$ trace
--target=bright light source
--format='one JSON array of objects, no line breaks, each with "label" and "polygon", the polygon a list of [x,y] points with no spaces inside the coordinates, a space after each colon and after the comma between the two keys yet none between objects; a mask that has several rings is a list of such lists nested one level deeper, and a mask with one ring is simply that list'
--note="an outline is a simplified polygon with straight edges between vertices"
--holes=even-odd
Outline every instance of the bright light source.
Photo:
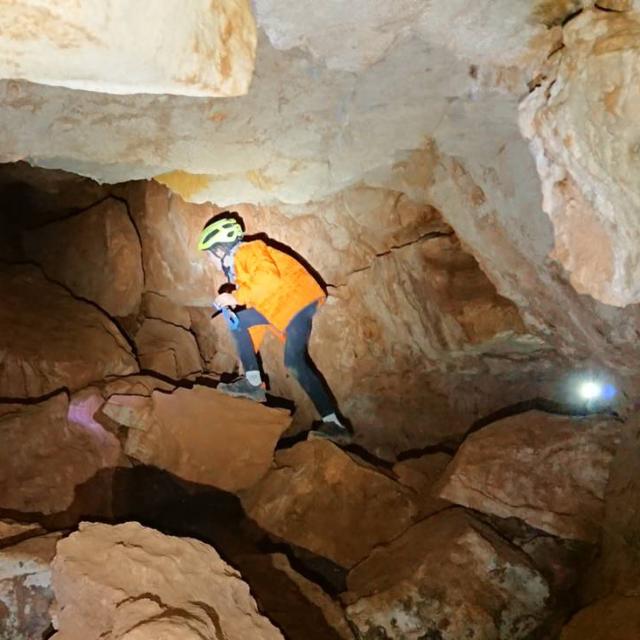
[{"label": "bright light source", "polygon": [[603,385],[600,383],[593,380],[588,380],[583,382],[582,382],[579,388],[579,393],[582,399],[589,401],[590,400],[595,400],[601,398],[603,394]]}]

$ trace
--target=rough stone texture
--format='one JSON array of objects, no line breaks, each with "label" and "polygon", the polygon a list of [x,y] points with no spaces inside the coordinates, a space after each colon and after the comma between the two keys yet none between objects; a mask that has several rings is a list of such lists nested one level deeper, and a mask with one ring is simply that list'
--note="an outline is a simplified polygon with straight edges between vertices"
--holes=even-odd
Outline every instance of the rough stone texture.
[{"label": "rough stone texture", "polygon": [[139,640],[157,638],[199,640],[224,637],[230,640],[282,640],[283,636],[268,620],[259,614],[247,584],[242,581],[240,574],[222,560],[214,549],[199,541],[168,536],[134,523],[113,526],[83,523],[77,533],[60,542],[53,566],[53,586],[57,603],[53,616],[57,640],[95,640],[106,637],[116,640]]},{"label": "rough stone texture", "polygon": [[637,141],[640,131],[636,115],[640,97],[640,53],[636,47],[640,32],[640,17],[635,13],[609,13],[593,10],[584,12],[564,28],[564,46],[549,77],[523,104],[521,122],[523,132],[531,141],[544,194],[543,207],[553,223],[555,238],[553,257],[561,263],[570,275],[571,283],[579,293],[587,293],[607,304],[623,306],[640,301],[640,289],[636,276],[640,260],[637,247],[640,234],[636,213],[640,202],[640,191],[634,178],[638,152]]},{"label": "rough stone texture", "polygon": [[640,635],[640,597],[625,597],[619,596],[605,599],[595,603],[578,613],[563,630],[559,640],[583,640],[587,638],[591,640],[636,640]]},{"label": "rough stone texture", "polygon": [[147,292],[143,295],[141,312],[147,318],[161,320],[185,329],[190,329],[191,325],[191,319],[189,310],[181,306],[176,304],[169,299],[161,295],[151,292]]},{"label": "rough stone texture", "polygon": [[60,534],[51,534],[46,536],[35,537],[10,547],[0,550],[0,638],[8,640],[34,640],[41,637],[52,626],[49,611],[53,598],[53,592],[51,588],[51,569],[50,564],[53,559]]},{"label": "rough stone texture", "polygon": [[45,532],[38,523],[22,523],[11,520],[4,519],[0,521],[0,547],[5,547],[16,543],[22,539],[28,538]]},{"label": "rough stone texture", "polygon": [[140,243],[135,229],[129,217],[125,203],[109,198],[89,209],[59,222],[55,222],[25,233],[24,240],[27,255],[42,266],[47,276],[65,285],[77,296],[93,301],[112,316],[124,316],[134,313],[138,309],[144,284]]},{"label": "rough stone texture", "polygon": [[537,412],[528,412],[498,422],[482,429],[469,437],[455,456],[436,493],[449,501],[502,517],[518,517],[533,526],[558,536],[574,539],[597,540],[604,515],[604,497],[611,462],[621,435],[621,424],[613,419],[593,418],[580,419]]},{"label": "rough stone texture", "polygon": [[[149,398],[141,396],[113,397],[103,410],[111,418],[130,428],[124,451],[136,460],[165,470],[185,480],[230,491],[244,489],[256,483],[269,469],[277,441],[290,422],[287,412],[264,407],[249,400],[232,398],[207,387],[197,386],[191,389],[181,388],[171,393],[154,391]],[[110,403],[118,404],[116,409],[109,408]]]},{"label": "rough stone texture", "polygon": [[256,39],[255,25],[248,1],[211,2],[199,0],[185,4],[172,2],[156,6],[153,11],[134,10],[126,0],[92,1],[79,4],[69,0],[62,2],[28,0],[19,4],[6,0],[1,3],[0,37],[0,77],[26,80],[39,83],[92,91],[121,94],[151,93],[202,96],[232,96],[246,94],[253,73]]},{"label": "rough stone texture", "polygon": [[125,375],[137,371],[137,365],[128,345],[116,327],[106,316],[90,305],[74,299],[61,287],[50,283],[35,269],[28,267],[0,267],[0,327],[0,397],[9,398],[38,397],[64,387],[74,390],[111,375]]},{"label": "rough stone texture", "polygon": [[261,608],[288,638],[297,638],[307,640],[354,640],[354,635],[346,620],[344,611],[339,602],[333,599],[319,586],[296,571],[284,554],[277,553],[269,555],[251,555],[233,558],[234,565],[238,567],[249,584]]},{"label": "rough stone texture", "polygon": [[601,599],[612,594],[640,596],[640,508],[640,477],[638,473],[640,462],[640,419],[635,411],[624,427],[621,441],[611,465],[611,473],[605,496],[605,514],[603,528],[602,549],[592,571],[589,582],[588,594],[591,600]]},{"label": "rough stone texture", "polygon": [[408,527],[416,515],[417,509],[410,491],[390,478],[328,442],[314,440],[277,452],[274,468],[257,486],[242,495],[242,502],[250,518],[271,535],[306,549],[348,568],[365,558],[375,546],[392,540]]},{"label": "rough stone texture", "polygon": [[39,404],[26,406],[14,405],[12,411],[0,417],[0,439],[3,444],[0,450],[0,508],[26,512],[49,514],[61,512],[71,507],[77,497],[77,489],[96,475],[100,470],[115,467],[120,459],[120,446],[116,438],[91,419],[84,419],[86,414],[67,398],[66,394],[61,393]]},{"label": "rough stone texture", "polygon": [[422,519],[451,505],[447,502],[433,495],[433,487],[442,476],[451,459],[450,455],[443,453],[435,453],[397,463],[393,467],[393,471],[399,482],[413,490],[416,495],[416,501],[419,507],[418,518]]},{"label": "rough stone texture", "polygon": [[621,435],[621,423],[605,418],[575,418],[541,413],[533,411],[499,421],[469,436],[449,466],[437,492],[439,496],[456,503],[505,518],[517,517],[542,530],[562,537],[594,541],[598,538],[604,514],[604,495],[609,477],[609,467]]},{"label": "rough stone texture", "polygon": [[152,318],[144,321],[135,338],[141,369],[164,375],[173,380],[179,380],[188,376],[202,371],[202,363],[195,338],[189,331],[180,326]]},{"label": "rough stone texture", "polygon": [[390,640],[408,640],[433,637],[443,640],[457,640],[461,638],[515,640],[528,638],[545,618],[545,602],[549,594],[547,583],[529,562],[526,556],[503,540],[492,530],[459,509],[451,509],[422,521],[386,547],[375,549],[367,559],[350,572],[348,577],[347,616],[356,625],[363,640],[386,638]]}]

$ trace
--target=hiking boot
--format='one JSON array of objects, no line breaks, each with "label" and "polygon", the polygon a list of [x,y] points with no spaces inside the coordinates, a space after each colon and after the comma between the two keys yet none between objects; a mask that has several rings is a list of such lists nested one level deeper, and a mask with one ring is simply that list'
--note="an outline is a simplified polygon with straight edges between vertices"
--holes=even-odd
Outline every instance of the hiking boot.
[{"label": "hiking boot", "polygon": [[307,440],[320,439],[327,439],[339,445],[346,445],[351,443],[353,435],[350,430],[343,426],[332,421],[330,422],[322,422],[317,426],[318,427],[308,432]]},{"label": "hiking boot", "polygon": [[218,383],[217,390],[227,395],[234,397],[241,397],[250,399],[260,403],[267,402],[266,393],[263,385],[258,386],[252,385],[243,375],[230,383]]}]

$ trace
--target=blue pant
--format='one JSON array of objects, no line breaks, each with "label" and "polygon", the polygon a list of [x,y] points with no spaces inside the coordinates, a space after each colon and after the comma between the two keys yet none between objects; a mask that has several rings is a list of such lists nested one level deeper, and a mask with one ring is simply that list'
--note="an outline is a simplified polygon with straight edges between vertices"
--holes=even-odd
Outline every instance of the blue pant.
[{"label": "blue pant", "polygon": [[[313,317],[317,309],[317,303],[312,303],[296,314],[285,329],[284,363],[288,370],[296,379],[312,401],[321,417],[336,412],[335,404],[309,357],[308,352],[308,346],[312,325]],[[260,370],[250,335],[248,329],[254,326],[271,324],[257,309],[249,308],[237,312],[239,323],[238,329],[230,332],[235,341],[239,356],[245,371],[253,371]]]}]

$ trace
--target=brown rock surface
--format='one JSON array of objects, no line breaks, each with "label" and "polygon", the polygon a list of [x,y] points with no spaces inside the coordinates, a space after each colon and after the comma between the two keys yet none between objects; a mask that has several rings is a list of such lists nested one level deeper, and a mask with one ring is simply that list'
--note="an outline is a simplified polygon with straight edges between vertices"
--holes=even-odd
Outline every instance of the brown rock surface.
[{"label": "brown rock surface", "polygon": [[390,640],[407,640],[432,637],[444,640],[458,640],[465,638],[515,640],[528,638],[545,617],[545,602],[549,594],[546,582],[530,563],[525,555],[504,541],[491,529],[460,509],[450,509],[418,523],[388,545],[374,550],[368,558],[351,571],[348,577],[347,616],[356,625],[363,640],[386,638]]},{"label": "brown rock surface", "polygon": [[36,523],[22,523],[11,520],[4,519],[0,521],[0,548],[14,544],[23,539],[44,533],[44,531],[40,525]]},{"label": "brown rock surface", "polygon": [[162,320],[166,322],[188,330],[191,326],[191,317],[188,309],[175,303],[167,297],[151,292],[144,292],[142,299],[142,314],[147,318]]},{"label": "brown rock surface", "polygon": [[344,611],[340,603],[333,599],[319,586],[296,571],[284,554],[277,553],[269,555],[253,555],[234,558],[234,565],[238,566],[251,588],[262,609],[269,617],[290,638],[309,640],[354,640],[354,635],[347,622]]},{"label": "brown rock surface", "polygon": [[424,518],[452,505],[445,500],[439,498],[433,494],[433,487],[442,476],[452,457],[445,453],[434,453],[396,463],[393,467],[393,471],[396,475],[400,483],[412,489],[416,494],[415,499],[419,509],[418,514],[418,519]]},{"label": "brown rock surface", "polygon": [[438,495],[452,502],[502,517],[517,517],[538,528],[561,537],[588,540],[597,540],[604,513],[604,495],[611,461],[621,434],[621,425],[616,420],[596,417],[582,419],[534,412],[529,412],[499,421],[469,436],[449,466],[438,490]]},{"label": "brown rock surface", "polygon": [[53,599],[53,592],[51,588],[51,569],[50,565],[55,553],[57,543],[61,536],[57,533],[45,536],[35,537],[10,547],[0,549],[0,637],[4,640],[34,640],[42,637],[51,625],[49,609]]},{"label": "brown rock surface", "polygon": [[85,420],[86,414],[70,403],[66,394],[62,393],[38,404],[25,406],[13,405],[13,411],[5,414],[0,419],[0,508],[28,512],[51,514],[64,511],[74,503],[77,488],[92,478],[101,470],[116,467],[122,451],[116,438],[91,419]]},{"label": "brown rock surface", "polygon": [[418,512],[412,492],[382,473],[329,442],[314,440],[298,444],[291,449],[279,451],[275,459],[275,468],[258,484],[241,497],[247,513],[260,527],[274,536],[318,554],[348,568],[365,558],[373,548],[396,537],[409,527]]},{"label": "brown rock surface", "polygon": [[113,198],[108,198],[89,209],[58,222],[54,222],[24,234],[24,244],[27,255],[42,266],[48,277],[63,284],[79,297],[93,301],[112,316],[126,316],[135,312],[139,306],[144,283],[140,244],[136,230],[130,218],[125,203]]},{"label": "brown rock surface", "polygon": [[114,526],[82,523],[79,531],[61,542],[53,565],[53,586],[57,603],[53,615],[58,640],[95,640],[106,637],[116,640],[170,639],[205,640],[224,637],[230,640],[282,640],[282,635],[268,620],[259,614],[248,587],[238,572],[224,562],[214,549],[199,541],[168,536],[133,522]]},{"label": "brown rock surface", "polygon": [[613,596],[595,603],[578,613],[563,629],[560,640],[636,640],[640,637],[640,597]]},{"label": "brown rock surface", "polygon": [[[270,409],[245,399],[232,398],[207,387],[197,386],[191,389],[180,388],[171,393],[154,391],[149,398],[134,396],[129,400],[111,398],[129,409],[122,418],[130,428],[125,447],[126,454],[141,462],[166,470],[187,481],[212,486],[229,491],[244,489],[256,483],[270,468],[276,443],[290,422],[289,414],[283,410]],[[106,413],[115,420],[119,415],[107,408]]]},{"label": "brown rock surface", "polygon": [[202,371],[202,362],[195,338],[189,331],[180,326],[156,319],[146,319],[135,337],[141,369],[163,375],[173,380],[179,380]]},{"label": "brown rock surface", "polygon": [[29,267],[0,267],[0,297],[3,301],[0,310],[0,397],[19,398],[38,397],[64,387],[74,390],[111,375],[126,375],[137,371],[137,364],[126,341],[112,322],[91,305],[72,298],[62,287],[49,283],[36,269]]}]

